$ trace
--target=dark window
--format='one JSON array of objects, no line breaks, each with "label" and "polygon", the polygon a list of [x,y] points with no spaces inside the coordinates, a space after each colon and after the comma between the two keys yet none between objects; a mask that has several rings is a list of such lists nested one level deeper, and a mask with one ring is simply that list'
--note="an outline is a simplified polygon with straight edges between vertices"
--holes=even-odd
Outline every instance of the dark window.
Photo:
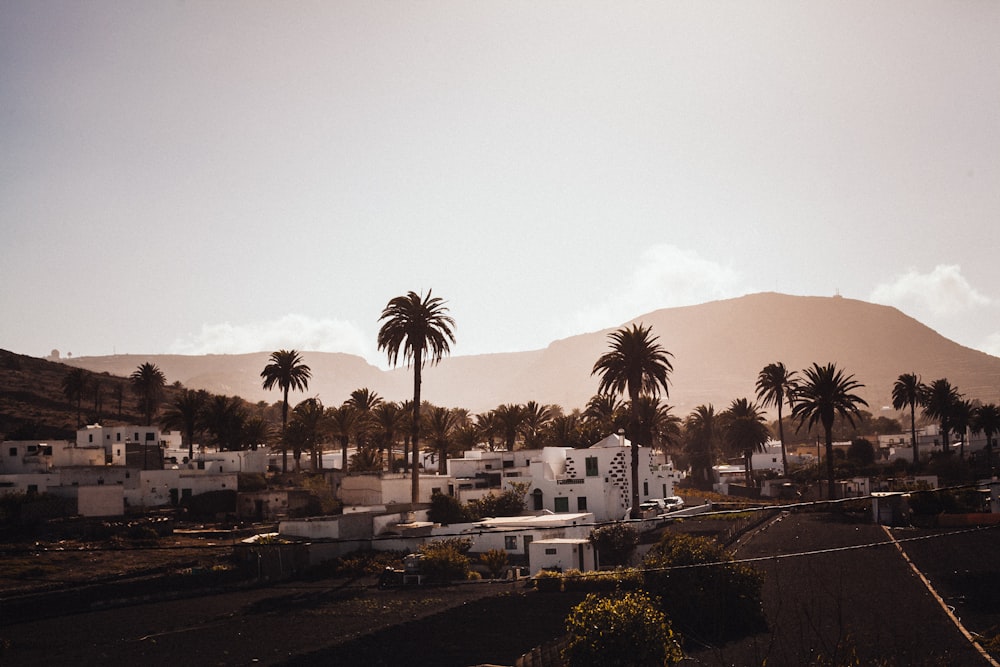
[{"label": "dark window", "polygon": [[586,457],[585,462],[586,476],[591,477],[595,477],[599,475],[598,470],[598,461],[597,457]]},{"label": "dark window", "polygon": [[556,497],[554,500],[554,509],[556,513],[565,513],[569,511],[569,497]]},{"label": "dark window", "polygon": [[517,536],[505,536],[505,550],[517,550]]},{"label": "dark window", "polygon": [[9,456],[14,457],[16,457],[18,453],[17,447],[10,447],[9,450]]},{"label": "dark window", "polygon": [[543,494],[541,490],[536,488],[532,493],[533,505],[533,510],[538,511],[543,510]]},{"label": "dark window", "polygon": [[556,555],[557,553],[557,549],[555,548],[546,548],[545,550],[545,554],[548,555]]},{"label": "dark window", "polygon": [[155,433],[153,432],[147,432],[145,435],[145,439],[147,442],[156,440],[155,439]]},{"label": "dark window", "polygon": [[648,482],[643,482],[643,495],[648,497],[649,493],[648,486]]},{"label": "dark window", "polygon": [[93,434],[88,434],[88,442],[91,443],[93,442]]},{"label": "dark window", "polygon": [[119,443],[121,440],[121,432],[118,432],[116,435],[116,439]]},{"label": "dark window", "polygon": [[587,511],[587,499],[584,495],[577,498],[577,511]]}]

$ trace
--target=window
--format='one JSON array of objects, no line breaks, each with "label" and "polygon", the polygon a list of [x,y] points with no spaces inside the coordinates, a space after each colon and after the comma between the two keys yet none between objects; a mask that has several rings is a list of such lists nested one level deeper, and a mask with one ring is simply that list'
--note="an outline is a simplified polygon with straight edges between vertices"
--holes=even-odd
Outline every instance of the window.
[{"label": "window", "polygon": [[543,510],[543,494],[541,490],[536,488],[532,493],[533,505],[533,510],[538,511]]},{"label": "window", "polygon": [[145,435],[145,439],[147,442],[154,441],[155,439],[155,433],[153,432],[147,432]]},{"label": "window", "polygon": [[554,508],[556,513],[567,513],[569,510],[569,497],[556,497],[554,500]]},{"label": "window", "polygon": [[599,475],[598,470],[598,461],[597,457],[585,457],[585,468],[587,477],[595,477]]},{"label": "window", "polygon": [[545,547],[545,554],[548,555],[557,555],[557,552],[558,553],[556,548],[551,548],[547,547],[546,549]]},{"label": "window", "polygon": [[577,498],[577,510],[582,512],[583,511],[587,511],[587,499],[584,495]]},{"label": "window", "polygon": [[649,495],[648,482],[643,482],[643,493],[644,497]]},{"label": "window", "polygon": [[120,442],[121,440],[121,432],[118,432],[116,435],[116,441]]},{"label": "window", "polygon": [[505,536],[504,541],[504,547],[506,551],[512,551],[517,549],[517,536]]},{"label": "window", "polygon": [[17,447],[10,447],[9,450],[9,456],[14,457],[16,457],[18,452]]},{"label": "window", "polygon": [[93,434],[88,434],[88,442],[91,443],[93,442]]}]

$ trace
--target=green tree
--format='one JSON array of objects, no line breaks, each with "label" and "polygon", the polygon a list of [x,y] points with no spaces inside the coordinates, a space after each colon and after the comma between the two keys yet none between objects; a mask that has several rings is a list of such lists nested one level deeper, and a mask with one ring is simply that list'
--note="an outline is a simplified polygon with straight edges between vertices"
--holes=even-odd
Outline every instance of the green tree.
[{"label": "green tree", "polygon": [[324,419],[325,413],[323,404],[318,398],[312,397],[302,401],[295,406],[292,411],[292,416],[286,433],[289,437],[289,443],[293,448],[294,469],[298,473],[301,469],[301,454],[303,450],[309,451],[314,470],[322,468],[321,453],[325,423]]},{"label": "green tree", "polygon": [[77,425],[78,429],[82,425],[81,412],[81,407],[82,399],[89,382],[89,377],[86,371],[81,368],[73,368],[64,375],[61,385],[64,396],[70,401],[76,403]]},{"label": "green tree", "polygon": [[617,433],[619,429],[624,429],[628,422],[628,413],[623,402],[614,395],[608,394],[596,394],[589,399],[583,414],[588,423],[595,425],[599,432],[598,440],[610,434]]},{"label": "green tree", "polygon": [[256,451],[259,445],[269,443],[272,437],[273,429],[271,422],[261,416],[249,416],[245,418],[242,431],[242,444],[248,446],[252,450]]},{"label": "green tree", "polygon": [[514,451],[517,438],[521,432],[525,417],[524,407],[518,404],[504,404],[499,406],[494,412],[495,416],[497,422],[505,444],[506,452]]},{"label": "green tree", "polygon": [[827,468],[828,495],[831,500],[836,497],[834,485],[835,480],[832,430],[835,416],[839,415],[853,425],[854,419],[860,416],[859,405],[868,406],[867,402],[852,392],[865,386],[855,380],[853,375],[846,375],[832,363],[822,366],[815,362],[812,367],[803,371],[804,379],[797,390],[792,411],[792,417],[798,419],[800,426],[807,423],[810,427],[818,422],[822,425],[825,433]]},{"label": "green tree", "polygon": [[719,441],[719,424],[713,405],[698,405],[693,412],[685,419],[684,426],[687,453],[691,463],[692,477],[702,486],[711,485],[712,479],[711,473],[715,460],[715,454]]},{"label": "green tree", "polygon": [[631,515],[634,520],[640,518],[638,478],[638,439],[641,435],[642,426],[639,405],[640,396],[644,394],[657,397],[661,389],[665,397],[669,396],[669,374],[674,370],[669,359],[672,355],[657,343],[658,337],[654,336],[651,329],[640,324],[634,324],[630,327],[623,327],[608,335],[611,350],[599,358],[592,369],[592,375],[600,374],[598,393],[627,394],[630,406],[630,422],[628,433],[631,443]]},{"label": "green tree", "polygon": [[394,446],[397,440],[399,432],[406,427],[406,415],[400,405],[395,402],[383,402],[374,407],[372,413],[375,430],[378,438],[380,451],[387,450],[387,459],[390,472],[393,471],[394,453]]},{"label": "green tree", "polygon": [[189,454],[188,459],[193,460],[193,446],[195,438],[202,425],[202,413],[208,398],[208,393],[202,390],[183,389],[167,407],[161,418],[160,422],[163,427],[169,429],[175,429],[181,432],[183,441],[188,445]]},{"label": "green tree", "polygon": [[753,487],[752,471],[752,455],[756,452],[764,451],[769,435],[765,420],[757,405],[746,398],[740,398],[732,401],[730,407],[721,414],[722,436],[731,451],[739,453],[743,457],[745,472],[745,482],[747,487]]},{"label": "green tree", "polygon": [[915,409],[920,403],[927,386],[921,382],[919,375],[912,373],[905,373],[898,376],[893,386],[891,395],[893,408],[897,410],[910,409],[911,415],[911,436],[914,449],[914,464],[918,463],[916,441],[915,416]]},{"label": "green tree", "polygon": [[794,371],[790,372],[781,361],[766,365],[759,373],[756,384],[756,396],[763,407],[775,406],[777,411],[779,436],[782,452],[783,475],[788,476],[787,449],[785,439],[782,417],[782,410],[785,403],[791,406],[798,380],[797,375]]},{"label": "green tree", "polygon": [[341,406],[327,409],[326,416],[331,434],[338,439],[341,445],[341,455],[342,471],[346,473],[348,469],[348,449],[350,440],[354,435],[359,419],[359,413],[356,407],[345,401]]},{"label": "green tree", "polygon": [[945,378],[935,380],[924,388],[920,402],[924,416],[934,420],[939,424],[944,451],[950,451],[949,444],[949,435],[952,428],[952,416],[956,405],[961,399],[961,395],[955,387]]},{"label": "green tree", "polygon": [[974,408],[971,402],[965,399],[960,399],[954,404],[950,418],[952,431],[960,438],[960,458],[965,459],[965,445],[968,438],[967,433],[973,417]]},{"label": "green tree", "polygon": [[356,408],[359,414],[355,432],[358,448],[367,447],[370,439],[376,427],[373,412],[376,407],[383,403],[383,399],[376,393],[366,387],[352,391],[350,398],[346,401]]},{"label": "green tree", "polygon": [[212,444],[222,450],[239,450],[243,448],[247,415],[242,400],[237,397],[229,397],[221,395],[213,395],[205,404],[202,415],[203,426]]},{"label": "green tree", "polygon": [[162,399],[166,380],[162,371],[154,364],[147,362],[140,365],[129,377],[133,391],[138,398],[140,408],[145,418],[147,427],[152,425],[153,417],[157,410]]},{"label": "green tree", "polygon": [[288,396],[290,390],[306,391],[311,377],[311,368],[305,364],[299,352],[293,349],[289,350],[281,349],[271,353],[268,363],[260,374],[263,389],[268,390],[278,386],[282,393],[282,428],[281,432],[282,444],[282,472],[287,472],[287,447],[285,439],[288,420]]},{"label": "green tree", "polygon": [[562,655],[570,667],[661,667],[678,663],[684,656],[679,643],[679,637],[675,634],[667,617],[658,607],[659,603],[640,590],[607,597],[592,593],[572,609],[566,620],[568,644]]},{"label": "green tree", "polygon": [[869,440],[862,438],[857,438],[852,440],[847,452],[847,458],[856,462],[863,466],[869,466],[873,464],[875,459],[875,450],[873,444]]},{"label": "green tree", "polygon": [[589,540],[597,551],[601,565],[624,566],[628,564],[639,543],[639,533],[626,523],[613,523],[596,527],[591,533]]},{"label": "green tree", "polygon": [[651,594],[661,596],[664,612],[678,624],[682,632],[713,641],[723,641],[749,631],[759,630],[765,623],[761,599],[763,580],[759,572],[744,564],[736,563],[720,544],[712,539],[667,530],[644,558],[644,589]]},{"label": "green tree", "polygon": [[987,440],[986,450],[987,454],[987,465],[991,475],[993,468],[993,456],[994,438],[1000,431],[1000,406],[991,403],[977,406],[974,412],[974,416],[972,422],[972,429],[974,433],[983,433]]},{"label": "green tree", "polygon": [[438,472],[443,475],[447,474],[447,459],[458,420],[454,411],[443,407],[432,407],[425,417],[425,426],[429,443],[435,451],[438,458]]},{"label": "green tree", "polygon": [[523,408],[523,419],[521,423],[521,431],[526,449],[535,449],[539,448],[539,437],[544,428],[551,420],[553,415],[551,409],[532,400],[527,402]]},{"label": "green tree", "polygon": [[422,371],[426,360],[435,366],[450,350],[450,344],[456,343],[452,329],[455,325],[443,300],[433,296],[429,289],[425,298],[410,290],[406,295],[392,298],[383,310],[379,320],[383,323],[378,333],[377,340],[378,349],[386,351],[391,365],[396,366],[400,353],[407,364],[413,366],[412,441],[411,501],[416,504],[419,499],[419,444]]},{"label": "green tree", "polygon": [[651,448],[666,449],[679,443],[681,436],[681,422],[680,418],[672,414],[670,405],[663,403],[657,398],[650,396],[644,395],[639,398],[638,408],[640,429],[639,436],[640,441],[649,443]]}]

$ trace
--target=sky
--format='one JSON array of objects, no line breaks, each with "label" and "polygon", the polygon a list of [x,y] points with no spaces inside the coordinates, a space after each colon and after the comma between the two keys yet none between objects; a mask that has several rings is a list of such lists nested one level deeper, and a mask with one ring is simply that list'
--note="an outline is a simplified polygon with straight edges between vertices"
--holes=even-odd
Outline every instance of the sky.
[{"label": "sky", "polygon": [[[560,338],[619,325],[646,312],[766,291],[852,298],[892,305],[961,344],[1000,356],[1000,5],[983,1],[588,2],[302,1],[281,3],[246,0],[128,2],[5,0],[0,9],[0,348],[32,356],[238,353],[286,348],[353,353],[385,367],[375,343],[381,311],[392,297],[411,291],[442,297],[456,323],[455,356],[539,349]],[[670,332],[656,332],[668,350]]]}]

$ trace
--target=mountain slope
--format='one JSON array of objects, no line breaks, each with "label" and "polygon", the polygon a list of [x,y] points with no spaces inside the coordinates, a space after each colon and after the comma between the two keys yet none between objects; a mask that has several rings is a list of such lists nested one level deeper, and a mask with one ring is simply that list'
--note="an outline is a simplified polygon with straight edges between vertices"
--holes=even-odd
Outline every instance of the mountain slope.
[{"label": "mountain slope", "polygon": [[[734,398],[754,395],[755,378],[764,365],[780,360],[793,370],[834,361],[866,386],[860,393],[875,411],[890,402],[891,386],[900,373],[915,372],[927,381],[946,376],[967,397],[1000,403],[1000,359],[956,344],[894,308],[838,297],[806,297],[764,293],[692,306],[659,310],[633,319],[651,326],[663,346],[673,354],[674,369],[669,401],[682,416],[703,402],[723,408]],[[451,357],[424,372],[423,396],[432,403],[483,411],[507,402],[523,403],[529,400],[581,409],[596,390],[598,380],[590,374],[594,362],[607,348],[608,329],[555,341],[542,351]],[[146,360],[158,364],[170,382],[179,381],[190,387],[272,402],[279,399],[278,393],[262,391],[259,375],[270,353],[194,357],[174,355],[87,357],[65,360],[69,364],[125,376]],[[302,352],[314,375],[307,394],[293,393],[291,400],[317,395],[328,405],[340,404],[355,388],[368,387],[389,400],[404,400],[412,395],[412,371],[403,366],[386,372],[355,356],[335,353]]]}]

